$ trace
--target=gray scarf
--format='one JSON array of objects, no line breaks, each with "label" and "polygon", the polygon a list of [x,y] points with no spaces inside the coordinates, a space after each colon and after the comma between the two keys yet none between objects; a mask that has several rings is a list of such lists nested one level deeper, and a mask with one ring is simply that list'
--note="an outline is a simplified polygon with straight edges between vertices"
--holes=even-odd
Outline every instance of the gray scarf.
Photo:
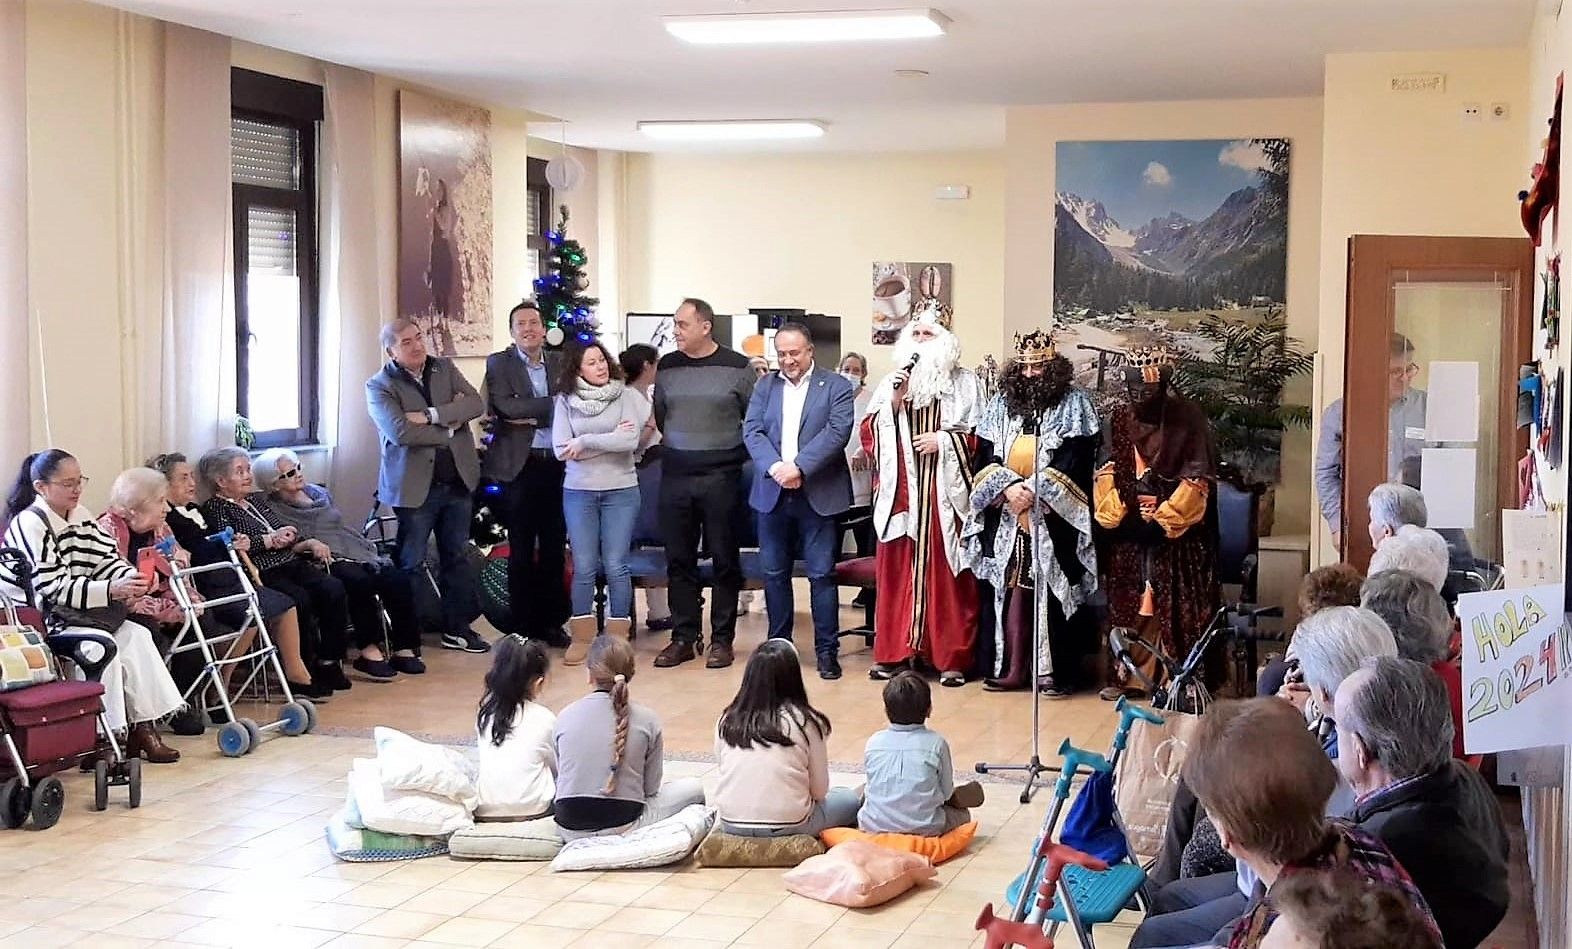
[{"label": "gray scarf", "polygon": [[624,389],[624,382],[620,380],[611,380],[605,385],[597,386],[587,383],[581,376],[577,381],[574,393],[567,396],[567,403],[572,412],[591,417],[598,416],[608,407],[620,399]]}]

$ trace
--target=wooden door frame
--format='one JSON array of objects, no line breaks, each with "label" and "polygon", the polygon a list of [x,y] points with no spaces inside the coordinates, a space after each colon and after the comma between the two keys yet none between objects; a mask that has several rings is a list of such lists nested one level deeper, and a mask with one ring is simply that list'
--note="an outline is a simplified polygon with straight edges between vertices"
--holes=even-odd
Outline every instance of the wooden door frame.
[{"label": "wooden door frame", "polygon": [[1373,550],[1369,539],[1367,498],[1375,486],[1387,480],[1386,451],[1362,453],[1351,460],[1347,447],[1352,444],[1387,444],[1387,411],[1348,411],[1347,406],[1387,406],[1385,369],[1395,326],[1395,295],[1391,289],[1396,271],[1419,271],[1418,279],[1429,282],[1490,282],[1503,273],[1517,274],[1503,310],[1512,317],[1502,321],[1498,372],[1495,379],[1482,372],[1480,386],[1498,386],[1497,500],[1499,508],[1517,508],[1516,463],[1527,448],[1528,433],[1517,427],[1515,389],[1500,388],[1502,380],[1516,380],[1519,366],[1531,359],[1534,293],[1534,251],[1528,238],[1504,238],[1353,235],[1348,242],[1348,292],[1345,322],[1343,520],[1343,558],[1362,571],[1366,570]]}]

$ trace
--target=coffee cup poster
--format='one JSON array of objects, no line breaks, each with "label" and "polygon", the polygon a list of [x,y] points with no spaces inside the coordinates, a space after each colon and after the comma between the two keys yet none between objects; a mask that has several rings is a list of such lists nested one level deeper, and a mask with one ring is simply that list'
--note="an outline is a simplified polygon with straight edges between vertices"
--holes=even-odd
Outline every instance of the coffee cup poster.
[{"label": "coffee cup poster", "polygon": [[399,93],[399,134],[400,156],[398,287],[399,314],[414,319],[423,330],[429,351],[440,356],[485,356],[492,349],[493,185],[489,110],[404,90]]},{"label": "coffee cup poster", "polygon": [[1076,366],[1078,382],[1095,390],[1116,383],[1120,374],[1111,371],[1130,348],[1162,342],[1205,358],[1214,344],[1193,329],[1210,315],[1229,321],[1252,322],[1282,316],[1285,303],[1289,156],[1290,142],[1280,139],[1060,142],[1056,149],[1054,268],[1054,310],[1058,347]]},{"label": "coffee cup poster", "polygon": [[928,298],[936,298],[947,306],[953,306],[952,264],[932,262],[878,262],[873,264],[872,283],[872,343],[878,345],[893,345],[919,303]]}]

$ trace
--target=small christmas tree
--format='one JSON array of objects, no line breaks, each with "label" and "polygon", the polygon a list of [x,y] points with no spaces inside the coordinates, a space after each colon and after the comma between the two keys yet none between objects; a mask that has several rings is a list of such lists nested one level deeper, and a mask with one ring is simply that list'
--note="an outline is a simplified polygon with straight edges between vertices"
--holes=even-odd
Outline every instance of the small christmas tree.
[{"label": "small christmas tree", "polygon": [[581,243],[566,236],[569,217],[568,206],[561,205],[558,226],[547,234],[550,247],[546,273],[534,281],[536,298],[546,325],[548,346],[558,348],[572,336],[587,344],[598,336],[599,325],[593,310],[599,301],[582,293],[589,286],[589,278],[583,269],[588,259]]}]

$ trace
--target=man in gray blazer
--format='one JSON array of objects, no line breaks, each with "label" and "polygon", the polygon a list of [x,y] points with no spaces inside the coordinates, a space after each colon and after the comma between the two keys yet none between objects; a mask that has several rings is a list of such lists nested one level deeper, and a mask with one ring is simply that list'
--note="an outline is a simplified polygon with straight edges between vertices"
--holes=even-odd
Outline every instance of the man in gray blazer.
[{"label": "man in gray blazer", "polygon": [[774,343],[781,371],[763,377],[754,388],[744,424],[744,441],[756,467],[749,502],[758,515],[760,554],[766,576],[765,593],[770,638],[792,639],[794,611],[791,571],[798,546],[808,572],[818,674],[829,681],[842,676],[838,658],[838,606],[834,572],[838,537],[835,517],[850,508],[854,496],[845,450],[853,428],[855,392],[850,382],[834,371],[814,366],[812,338],[806,325],[788,321],[777,330]]},{"label": "man in gray blazer", "polygon": [[562,355],[545,352],[545,325],[536,302],[527,299],[513,308],[509,318],[513,345],[488,356],[484,384],[488,414],[493,418],[491,438],[483,461],[483,474],[503,487],[503,517],[510,544],[508,568],[509,598],[515,633],[560,647],[569,644],[563,625],[571,612],[564,579],[566,532],[562,502],[564,465],[555,455],[551,441],[553,409]]},{"label": "man in gray blazer", "polygon": [[464,556],[470,535],[473,492],[480,478],[479,461],[468,423],[482,414],[484,406],[478,393],[450,360],[428,355],[421,330],[413,320],[402,317],[382,327],[381,343],[390,361],[366,383],[368,411],[380,434],[381,460],[378,491],[380,500],[393,508],[398,520],[398,561],[403,570],[412,573],[421,567],[432,532],[436,534],[440,564],[439,577],[444,623],[441,644],[446,648],[484,654],[490,647],[468,624],[479,612],[475,579]]}]

